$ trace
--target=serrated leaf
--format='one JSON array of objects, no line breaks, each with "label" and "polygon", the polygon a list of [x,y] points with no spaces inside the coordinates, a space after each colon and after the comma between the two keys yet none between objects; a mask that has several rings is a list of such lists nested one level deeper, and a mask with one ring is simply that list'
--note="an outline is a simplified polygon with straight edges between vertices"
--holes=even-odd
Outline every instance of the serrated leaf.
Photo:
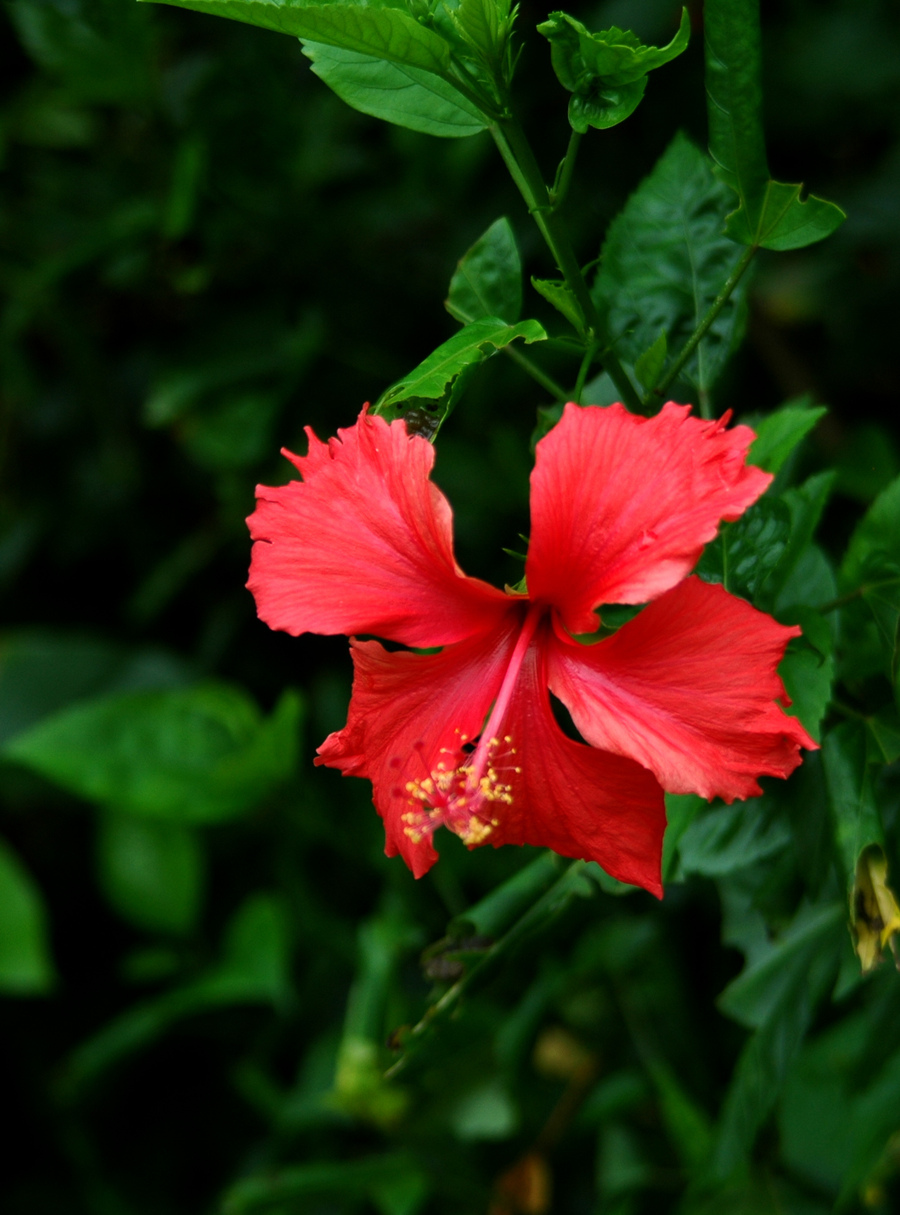
[{"label": "serrated leaf", "polygon": [[418,407],[429,416],[432,437],[453,408],[469,374],[488,358],[517,339],[530,343],[546,339],[546,332],[536,320],[526,320],[510,326],[498,317],[488,317],[469,324],[438,348],[414,370],[383,393],[372,412],[390,419],[406,415],[411,405]]},{"label": "serrated leaf", "polygon": [[584,319],[581,308],[574,294],[564,281],[538,279],[532,276],[531,283],[535,290],[566,318],[565,319],[579,332],[584,328]]},{"label": "serrated leaf", "polygon": [[46,994],[52,989],[55,979],[48,938],[46,909],[40,889],[17,856],[4,841],[0,840],[0,991],[8,995],[33,996]]},{"label": "serrated leaf", "polygon": [[303,52],[312,62],[312,71],[345,102],[357,110],[388,122],[433,136],[456,138],[474,135],[485,129],[488,124],[484,116],[457,88],[441,77],[417,67],[389,62],[383,58],[304,39]]},{"label": "serrated leaf", "polygon": [[662,48],[644,46],[632,32],[615,27],[593,34],[580,22],[563,12],[554,12],[536,29],[551,42],[551,56],[554,70],[563,87],[573,93],[569,107],[569,122],[576,131],[583,133],[591,126],[604,129],[617,125],[631,114],[639,103],[645,90],[647,73],[670,61],[686,48],[690,34],[690,19],[684,8],[679,29],[669,44]]},{"label": "serrated leaf", "polygon": [[811,398],[807,396],[789,402],[754,425],[756,436],[748,456],[748,462],[776,474],[783,466],[790,455],[827,412],[826,406],[812,407],[809,402]]},{"label": "serrated leaf", "polygon": [[779,498],[763,497],[733,523],[723,524],[719,536],[707,546],[697,566],[697,573],[707,581],[721,583],[732,593],[755,602],[787,550],[792,527],[789,508]]},{"label": "serrated leaf", "polygon": [[241,688],[223,683],[208,683],[175,690],[128,693],[78,704],[19,734],[4,748],[3,755],[25,765],[77,795],[106,807],[145,817],[189,824],[225,820],[246,812],[289,776],[296,762],[300,709],[297,694],[286,692],[273,714],[264,720],[255,703]]},{"label": "serrated leaf", "polygon": [[[728,189],[715,179],[708,158],[680,132],[608,229],[593,294],[619,358],[633,365],[665,332],[669,350],[679,350],[700,324],[741,256],[721,230],[731,201]],[[746,291],[743,279],[702,339],[674,386],[676,399],[690,399],[709,392],[740,337]]]},{"label": "serrated leaf", "polygon": [[508,219],[503,217],[492,224],[461,258],[452,277],[445,306],[453,317],[465,324],[491,317],[498,317],[511,325],[519,319],[522,303],[522,265],[514,233]]},{"label": "serrated leaf", "polygon": [[396,6],[357,3],[299,2],[291,0],[164,0],[175,6],[232,19],[310,41],[322,43],[443,76],[450,77],[450,48],[445,40],[422,24],[403,8]]},{"label": "serrated leaf", "polygon": [[759,0],[708,0],[704,10],[706,78],[711,155],[717,164],[721,178],[737,193],[741,204],[727,219],[727,235],[741,244],[781,251],[803,247],[826,237],[847,218],[839,206],[814,196],[801,200],[802,187],[770,180],[762,122],[761,63],[759,20]]}]

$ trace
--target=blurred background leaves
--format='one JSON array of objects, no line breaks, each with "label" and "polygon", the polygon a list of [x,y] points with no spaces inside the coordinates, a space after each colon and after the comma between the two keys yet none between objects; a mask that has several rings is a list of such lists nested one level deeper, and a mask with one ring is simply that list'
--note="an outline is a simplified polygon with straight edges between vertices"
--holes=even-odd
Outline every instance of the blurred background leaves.
[{"label": "blurred background leaves", "polygon": [[[196,1215],[197,1211],[341,1213],[693,1212],[894,1210],[898,1196],[899,987],[889,966],[862,980],[841,915],[854,861],[840,875],[830,862],[830,834],[883,847],[897,864],[897,672],[898,450],[894,345],[900,295],[900,18],[889,0],[786,0],[765,7],[763,38],[770,171],[840,202],[851,218],[827,243],[761,258],[717,341],[727,347],[745,323],[747,339],[730,363],[716,361],[715,405],[749,421],[788,400],[830,408],[801,446],[796,412],[781,415],[758,460],[778,474],[777,494],[728,530],[703,560],[768,611],[835,604],[790,652],[784,677],[811,729],[837,676],[852,720],[785,786],[730,810],[673,798],[665,903],[561,870],[525,850],[465,852],[454,838],[441,841],[442,863],[420,884],[386,858],[366,787],[311,767],[312,748],[343,721],[350,676],[344,641],[273,635],[256,621],[245,581],[253,484],[287,478],[279,446],[303,450],[303,425],[332,434],[457,331],[441,306],[458,261],[500,216],[508,216],[528,277],[553,274],[485,135],[443,141],[381,124],[344,106],[312,73],[297,41],[207,17],[114,0],[12,0],[0,42],[0,747],[0,980],[6,1090],[15,1112],[1,1201],[13,1215]],[[527,512],[530,431],[552,397],[501,356],[484,364],[440,435],[436,478],[454,503],[460,560],[468,572],[514,584]],[[623,127],[589,135],[565,210],[583,264],[609,242],[604,299],[641,357],[661,327],[620,293],[614,219],[660,158],[707,143],[698,4],[691,46],[651,79],[642,105]],[[568,139],[564,95],[534,27],[547,13],[524,4],[518,102],[550,174]],[[629,26],[649,45],[669,42],[681,7],[666,0],[612,0],[575,11],[588,27]],[[508,943],[448,1015],[408,1043],[424,1013],[485,961],[499,936]],[[524,881],[549,911],[537,932],[515,893]],[[700,363],[688,366],[680,394],[711,389]],[[532,294],[525,314],[558,329],[555,311]]]}]

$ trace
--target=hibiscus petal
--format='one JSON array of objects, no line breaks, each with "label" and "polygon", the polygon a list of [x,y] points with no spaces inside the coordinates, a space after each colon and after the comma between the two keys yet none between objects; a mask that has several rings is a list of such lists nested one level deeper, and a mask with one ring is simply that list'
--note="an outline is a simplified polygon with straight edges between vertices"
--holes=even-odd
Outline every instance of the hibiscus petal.
[{"label": "hibiscus petal", "polygon": [[452,643],[495,624],[507,609],[509,596],[479,580],[466,577],[453,558],[452,513],[445,498],[429,478],[434,461],[434,448],[420,436],[407,436],[405,424],[367,415],[364,409],[357,423],[324,444],[307,428],[309,454],[303,458],[284,452],[304,478],[280,487],[257,487],[257,510],[247,519],[254,543],[248,586],[256,599],[259,616],[270,626],[297,635],[307,631],[328,634],[368,633],[410,645],[425,647]]},{"label": "hibiscus petal", "polygon": [[505,772],[498,761],[500,776],[510,784],[511,802],[498,809],[497,824],[485,842],[493,844],[528,844],[547,847],[564,856],[598,862],[614,878],[640,886],[662,898],[661,857],[665,818],[663,790],[650,772],[629,759],[566,738],[553,716],[548,695],[544,654],[549,630],[545,630],[529,649],[521,669],[504,730],[517,750]]},{"label": "hibiscus petal", "polygon": [[457,756],[465,741],[479,735],[486,715],[498,692],[521,626],[520,612],[513,607],[497,628],[431,655],[387,651],[377,642],[351,642],[355,674],[347,726],[329,736],[318,750],[317,763],[340,769],[344,774],[365,777],[372,781],[374,803],[385,824],[387,856],[400,853],[416,877],[422,876],[438,858],[429,836],[414,841],[403,818],[411,811],[407,783],[425,780],[442,760],[442,754]]},{"label": "hibiscus petal", "polygon": [[548,663],[550,688],[566,704],[579,731],[592,745],[629,756],[653,771],[666,791],[721,797],[728,802],[760,793],[759,775],[787,776],[801,763],[799,748],[818,749],[799,721],[786,715],[775,701],[789,702],[776,669],[789,639],[800,634],[798,627],[786,627],[721,588],[692,577],[657,599],[608,639],[586,647],[555,634],[549,646]]},{"label": "hibiscus petal", "polygon": [[561,421],[538,443],[532,479],[531,532],[526,573],[530,597],[555,605],[570,633],[588,633],[598,628],[594,608],[603,603],[644,603],[656,597],[680,581],[694,567],[703,546],[715,536],[720,520],[736,520],[763,492],[773,477],[744,461],[754,433],[746,426],[724,429],[728,415],[717,423],[689,417],[690,407],[669,403],[653,418],[636,417],[617,404],[607,408],[567,405]]}]

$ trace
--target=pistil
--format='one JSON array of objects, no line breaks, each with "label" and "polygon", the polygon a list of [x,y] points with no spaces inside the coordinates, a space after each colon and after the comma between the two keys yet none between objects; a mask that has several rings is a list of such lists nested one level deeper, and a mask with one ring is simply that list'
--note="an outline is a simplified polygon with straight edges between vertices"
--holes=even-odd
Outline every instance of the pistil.
[{"label": "pistil", "polygon": [[512,787],[503,775],[522,771],[513,763],[516,752],[512,736],[502,730],[522,664],[544,609],[532,604],[524,620],[494,704],[471,755],[465,756],[466,737],[461,734],[458,749],[441,748],[442,760],[423,778],[411,779],[406,783],[405,792],[412,809],[403,815],[406,834],[416,843],[429,836],[440,826],[448,826],[469,848],[481,843],[498,824],[494,808],[499,804],[513,804]]}]

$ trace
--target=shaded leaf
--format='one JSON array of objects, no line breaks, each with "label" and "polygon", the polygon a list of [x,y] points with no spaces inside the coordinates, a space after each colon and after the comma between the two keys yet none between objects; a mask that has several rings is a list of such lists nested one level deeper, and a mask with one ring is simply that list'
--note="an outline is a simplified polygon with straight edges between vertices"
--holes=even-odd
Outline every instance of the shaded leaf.
[{"label": "shaded leaf", "polygon": [[802,185],[788,185],[770,180],[762,121],[761,66],[759,19],[759,0],[709,0],[704,9],[706,80],[711,154],[721,177],[738,195],[740,204],[727,220],[727,234],[739,243],[777,250],[799,248],[825,238],[847,218],[839,206],[814,196],[801,200]]},{"label": "shaded leaf", "polygon": [[283,1003],[289,988],[289,942],[287,918],[279,899],[263,893],[250,896],[238,908],[225,928],[220,962],[197,979],[158,997],[135,1004],[72,1052],[67,1061],[62,1078],[63,1090],[71,1097],[123,1058],[145,1048],[185,1017],[236,1004]]},{"label": "shaded leaf", "polygon": [[494,222],[467,251],[458,263],[451,280],[445,306],[453,317],[465,324],[491,317],[498,317],[512,325],[519,319],[522,303],[522,265],[514,233],[508,220],[504,217]]},{"label": "shaded leaf", "polygon": [[[593,294],[619,358],[632,365],[665,334],[669,351],[678,351],[692,335],[741,257],[721,231],[730,200],[728,189],[715,180],[708,158],[680,132],[607,230]],[[739,339],[746,288],[741,281],[688,361],[676,384],[685,386],[679,399],[689,399],[710,390]]]},{"label": "shaded leaf", "polygon": [[773,813],[770,807],[759,798],[727,806],[714,806],[695,818],[682,833],[678,849],[680,863],[676,877],[694,872],[706,876],[724,876],[782,851],[791,841],[789,826]]},{"label": "shaded leaf", "polygon": [[[394,1153],[347,1161],[317,1162],[267,1170],[263,1175],[241,1179],[225,1193],[222,1202],[222,1215],[249,1215],[253,1212],[284,1208],[285,1202],[295,1206],[297,1201],[328,1195],[351,1196],[361,1199],[380,1195],[384,1204],[385,1188],[415,1181],[413,1205],[405,1207],[404,1215],[417,1211],[421,1201],[427,1196],[428,1184],[419,1166],[410,1156]],[[381,1210],[392,1215],[390,1206],[381,1205]]]},{"label": "shaded leaf", "polygon": [[748,456],[748,462],[776,474],[783,466],[790,455],[827,412],[826,406],[812,407],[807,396],[788,403],[753,425],[756,435]]},{"label": "shaded leaf", "polygon": [[867,753],[865,726],[861,723],[847,721],[825,735],[822,744],[822,755],[830,804],[834,820],[836,842],[848,882],[853,880],[859,858],[864,849],[873,844],[884,846],[884,832],[880,812],[875,796]]},{"label": "shaded leaf", "polygon": [[229,18],[308,41],[318,42],[443,76],[450,73],[450,50],[447,41],[417,21],[405,8],[354,3],[330,3],[263,0],[164,0],[178,7]]},{"label": "shaded leaf", "polygon": [[406,64],[394,63],[373,55],[307,39],[303,41],[303,52],[312,62],[312,71],[346,103],[355,109],[388,122],[430,135],[455,138],[477,134],[488,125],[482,113],[452,84],[432,72]]},{"label": "shaded leaf", "polygon": [[47,994],[54,987],[55,975],[49,946],[45,905],[40,889],[19,859],[4,841],[0,840],[0,990],[8,995],[31,996]]},{"label": "shaded leaf", "polygon": [[697,566],[697,573],[707,581],[721,583],[732,593],[756,602],[758,596],[787,551],[791,529],[790,512],[782,499],[765,496],[758,501],[733,523],[723,523],[718,537],[707,546]]},{"label": "shaded leaf", "polygon": [[200,910],[204,876],[204,857],[195,834],[175,823],[151,821],[115,813],[102,815],[98,827],[97,853],[100,884],[115,909],[137,927],[176,934],[186,933],[193,928]]},{"label": "shaded leaf", "polygon": [[223,683],[208,683],[177,690],[128,693],[79,704],[48,719],[9,742],[3,752],[77,795],[111,808],[151,818],[197,823],[231,818],[250,809],[290,775],[296,760],[301,705],[296,694],[287,691],[270,717],[263,719],[256,704],[241,688]]}]

